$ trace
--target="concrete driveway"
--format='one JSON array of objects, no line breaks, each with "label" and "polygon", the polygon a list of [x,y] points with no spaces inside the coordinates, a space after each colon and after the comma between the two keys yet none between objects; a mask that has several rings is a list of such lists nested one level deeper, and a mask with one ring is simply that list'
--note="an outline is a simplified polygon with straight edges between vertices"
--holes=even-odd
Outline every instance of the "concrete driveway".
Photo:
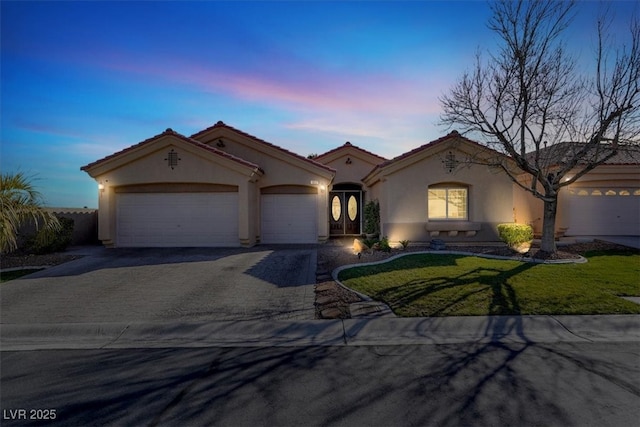
[{"label": "concrete driveway", "polygon": [[314,319],[314,290],[317,249],[311,246],[295,247],[262,247],[247,249],[101,249],[89,256],[0,285],[0,322],[6,324],[124,322],[182,320],[213,320]]}]

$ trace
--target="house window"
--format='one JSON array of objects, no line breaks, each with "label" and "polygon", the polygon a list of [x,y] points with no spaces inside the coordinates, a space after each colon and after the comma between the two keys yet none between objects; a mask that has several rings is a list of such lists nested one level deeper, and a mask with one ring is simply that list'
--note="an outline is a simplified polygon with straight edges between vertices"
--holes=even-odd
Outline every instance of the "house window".
[{"label": "house window", "polygon": [[428,216],[429,220],[468,220],[468,188],[459,186],[438,186],[436,187],[430,187],[428,191]]}]

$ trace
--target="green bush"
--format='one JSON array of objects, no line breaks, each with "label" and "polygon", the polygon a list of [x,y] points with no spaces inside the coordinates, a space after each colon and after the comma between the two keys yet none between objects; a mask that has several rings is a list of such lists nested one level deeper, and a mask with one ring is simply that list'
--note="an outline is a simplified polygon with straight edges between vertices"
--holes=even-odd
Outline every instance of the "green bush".
[{"label": "green bush", "polygon": [[399,242],[405,250],[407,248],[410,242],[409,240],[400,240]]},{"label": "green bush", "polygon": [[391,249],[388,238],[389,237],[385,236],[380,240],[379,245],[379,250],[386,252],[390,252],[392,250]]},{"label": "green bush", "polygon": [[53,230],[49,228],[42,227],[38,231],[27,243],[27,247],[30,252],[36,254],[44,254],[64,251],[71,244],[74,225],[74,221],[73,219],[61,217],[62,218],[58,218],[61,226],[58,230]]},{"label": "green bush", "polygon": [[509,246],[520,244],[533,240],[533,229],[529,224],[507,223],[497,225],[499,237]]},{"label": "green bush", "polygon": [[380,211],[379,204],[377,200],[367,202],[364,209],[364,232],[367,234],[378,234],[380,231]]},{"label": "green bush", "polygon": [[378,240],[376,239],[363,239],[362,241],[365,246],[370,249],[377,243],[378,243]]}]

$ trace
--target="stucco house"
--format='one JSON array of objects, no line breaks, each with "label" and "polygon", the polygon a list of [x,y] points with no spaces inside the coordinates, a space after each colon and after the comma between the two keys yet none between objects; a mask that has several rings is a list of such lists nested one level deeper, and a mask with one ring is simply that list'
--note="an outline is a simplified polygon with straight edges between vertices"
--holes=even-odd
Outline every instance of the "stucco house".
[{"label": "stucco house", "polygon": [[[465,162],[469,157],[496,156],[496,152],[454,132],[390,160],[349,143],[309,159],[222,123],[218,123],[189,137],[170,129],[139,143],[81,168],[97,181],[99,197],[99,239],[109,247],[253,246],[258,243],[318,243],[335,236],[353,236],[362,234],[364,204],[369,200],[379,200],[382,232],[391,241],[427,242],[435,237],[450,241],[474,242],[497,240],[496,225],[502,222],[522,222],[541,227],[541,204],[518,187],[500,170]],[[562,195],[558,222],[563,231],[588,234],[640,234],[640,175],[636,164],[606,164],[579,180]],[[593,209],[599,215],[585,221],[583,214]]]},{"label": "stucco house", "polygon": [[[558,196],[558,204],[556,220],[556,234],[568,236],[640,236],[640,147],[631,146],[623,149],[607,161],[568,186],[561,189]],[[543,205],[541,201],[521,192],[516,192],[515,217],[519,222],[530,223],[536,232],[540,232],[542,228]],[[561,166],[564,162],[564,157],[582,148],[580,143],[562,143],[542,149],[540,153],[540,161],[550,165],[551,169]],[[577,172],[573,169],[564,178],[569,179]],[[529,183],[531,178],[523,175],[521,181]],[[606,149],[600,149],[599,155],[607,154]],[[588,152],[587,156],[596,154]]]}]

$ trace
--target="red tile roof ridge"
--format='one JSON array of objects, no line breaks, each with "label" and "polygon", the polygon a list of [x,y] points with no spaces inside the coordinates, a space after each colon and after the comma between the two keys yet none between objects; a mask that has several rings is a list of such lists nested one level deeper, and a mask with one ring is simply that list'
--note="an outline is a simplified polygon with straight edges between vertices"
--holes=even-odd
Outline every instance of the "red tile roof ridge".
[{"label": "red tile roof ridge", "polygon": [[217,128],[226,128],[255,141],[273,148],[311,164],[331,172],[336,172],[335,169],[311,159],[305,157],[277,145],[269,142],[243,131],[226,124],[222,121],[218,121],[216,124],[193,134],[190,138],[194,138],[211,130]]},{"label": "red tile roof ridge", "polygon": [[333,153],[345,147],[351,147],[382,160],[383,162],[389,160],[385,158],[370,151],[364,149],[351,143],[351,142],[347,141],[342,145],[338,147],[337,147],[315,157],[315,160]]},{"label": "red tile roof ridge", "polygon": [[383,167],[402,159],[409,157],[419,152],[437,145],[454,138],[460,138],[467,142],[487,150],[495,151],[490,148],[470,139],[463,136],[456,130],[452,130],[449,134],[443,136],[402,154],[383,163],[378,166]]},{"label": "red tile roof ridge", "polygon": [[265,173],[258,165],[210,146],[194,139],[181,134],[168,127],[165,131],[119,151],[91,163],[80,168],[80,169],[84,171],[104,162],[115,158],[132,151],[149,143],[163,136],[171,135],[200,148],[211,152],[236,162],[255,169]]},{"label": "red tile roof ridge", "polygon": [[373,174],[377,170],[401,160],[412,156],[426,149],[428,149],[454,138],[459,138],[469,143],[477,146],[483,149],[492,151],[503,156],[504,154],[485,146],[462,135],[457,130],[453,130],[447,134],[411,150],[393,158],[375,166],[363,179],[364,179]]}]

